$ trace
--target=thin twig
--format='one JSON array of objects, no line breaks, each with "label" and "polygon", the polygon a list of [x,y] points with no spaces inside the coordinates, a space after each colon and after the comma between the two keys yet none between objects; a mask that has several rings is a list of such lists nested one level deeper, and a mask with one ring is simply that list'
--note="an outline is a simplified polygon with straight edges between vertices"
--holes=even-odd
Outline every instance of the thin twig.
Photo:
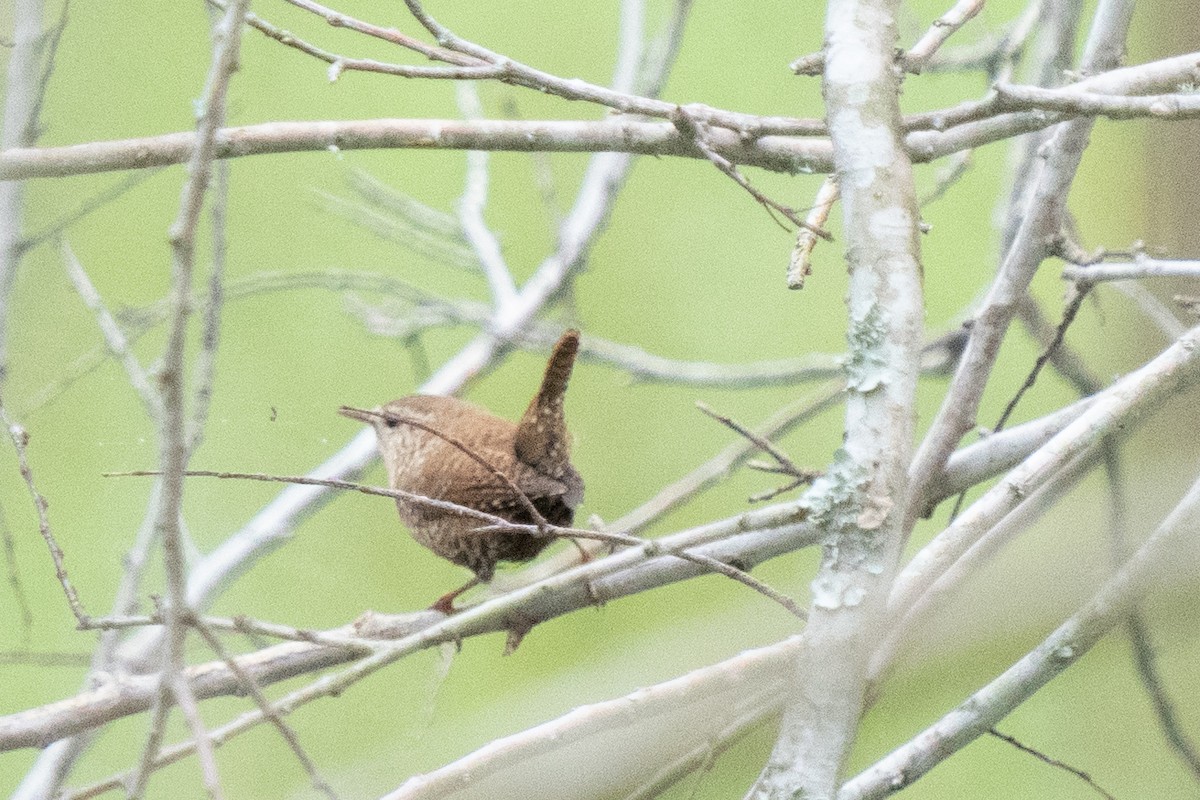
[{"label": "thin twig", "polygon": [[191,621],[192,625],[213,651],[226,665],[237,678],[243,688],[253,699],[265,718],[279,733],[307,773],[314,788],[332,800],[337,800],[338,796],[326,780],[322,777],[313,761],[304,749],[296,734],[272,705],[253,676],[239,665],[237,661],[208,627],[203,620],[194,617]]},{"label": "thin twig", "polygon": [[[1131,648],[1131,654],[1143,689],[1151,701],[1163,735],[1178,757],[1196,778],[1200,778],[1200,756],[1183,725],[1158,665],[1157,655],[1148,620],[1139,604],[1134,604],[1128,615],[1125,626]],[[1111,553],[1114,572],[1130,558],[1130,551],[1126,544],[1128,498],[1122,472],[1122,462],[1119,442],[1107,443],[1105,460],[1108,494]]]},{"label": "thin twig", "polygon": [[993,727],[986,731],[992,736],[1011,745],[1020,751],[1033,756],[1037,759],[1055,768],[1060,769],[1073,775],[1081,780],[1107,800],[1117,800],[1114,796],[1105,790],[1087,773],[1066,763],[1051,757],[1040,751],[1021,742],[1014,737],[1002,733]]},{"label": "thin twig", "polygon": [[[441,438],[470,457],[503,482],[523,504],[534,520],[533,524],[514,523],[501,517],[466,506],[402,491],[332,480],[317,479],[304,476],[276,476],[259,473],[245,473],[190,470],[183,474],[192,477],[208,477],[317,485],[388,497],[481,519],[488,524],[474,530],[480,535],[502,532],[521,532],[529,534],[574,539],[588,539],[620,545],[636,547],[654,546],[653,542],[634,536],[602,530],[590,530],[551,525],[537,510],[526,494],[501,472],[456,439],[422,423],[395,415],[354,409],[361,413],[368,413],[412,425]],[[793,601],[737,567],[703,554],[686,551],[671,551],[669,554],[705,567],[740,582],[772,599],[800,618],[806,618],[805,612]],[[132,471],[119,473],[105,473],[105,477],[131,477],[157,475],[155,471]]]},{"label": "thin twig", "polygon": [[1065,310],[1061,322],[1056,328],[1054,337],[1045,350],[1039,355],[1024,382],[1006,406],[992,430],[996,432],[1002,430],[1024,394],[1034,385],[1040,372],[1062,342],[1068,329],[1073,322],[1091,288],[1089,283],[1077,283]]},{"label": "thin twig", "polygon": [[[639,532],[725,477],[735,467],[751,456],[756,447],[749,439],[734,441],[713,457],[676,481],[664,487],[652,497],[614,522],[613,527],[631,534]],[[839,382],[830,382],[808,397],[804,397],[780,409],[759,427],[755,434],[767,438],[782,436],[796,426],[810,421],[819,414],[837,405],[844,396],[844,386]]]},{"label": "thin twig", "polygon": [[1183,260],[1153,259],[1142,253],[1135,252],[1132,262],[1077,265],[1069,265],[1064,268],[1062,275],[1065,280],[1096,282],[1107,281],[1134,280],[1152,278],[1200,278],[1200,260]]},{"label": "thin twig", "polygon": [[803,289],[806,277],[812,273],[811,255],[819,238],[813,230],[824,230],[831,210],[840,195],[836,174],[831,173],[823,182],[817,193],[810,211],[805,220],[806,225],[799,229],[795,246],[792,251],[786,277],[786,282],[789,289]]},{"label": "thin twig", "polygon": [[[291,641],[310,643],[332,648],[347,649],[362,656],[375,651],[378,642],[369,638],[343,635],[341,628],[332,633],[294,627],[250,618],[243,615],[232,617],[198,616],[193,617],[211,630],[218,630],[255,636],[264,636]],[[161,613],[139,615],[98,617],[90,619],[87,630],[126,630],[132,628],[165,625],[165,619]]]},{"label": "thin twig", "polygon": [[[155,692],[150,714],[149,732],[143,745],[137,765],[122,780],[130,800],[137,800],[143,796],[156,761],[161,758],[161,748],[165,733],[167,719],[171,707],[170,700],[170,689],[166,681],[160,681],[159,689]],[[198,749],[200,743],[193,740],[192,745]]]},{"label": "thin twig", "polygon": [[551,527],[549,523],[522,489],[506,474],[464,443],[453,436],[412,418],[392,413],[361,409],[344,406],[339,411],[352,411],[357,415],[376,417],[389,423],[393,422],[410,426],[426,432],[444,441],[464,454],[487,471],[509,490],[530,516],[538,530],[546,530]]},{"label": "thin twig", "polygon": [[421,54],[430,59],[457,65],[468,66],[478,65],[485,60],[478,57],[464,56],[454,52],[452,48],[430,46],[393,28],[383,28],[360,20],[310,0],[286,0],[292,5],[323,17],[331,26],[355,31],[405,48]]},{"label": "thin twig", "polygon": [[1132,648],[1135,664],[1143,687],[1151,701],[1165,738],[1175,753],[1196,779],[1200,779],[1200,754],[1185,729],[1176,706],[1164,685],[1158,666],[1157,658],[1145,616],[1137,609],[1129,616],[1126,625]]},{"label": "thin twig", "polygon": [[0,506],[0,539],[3,545],[8,582],[18,609],[22,634],[23,646],[28,648],[32,630],[33,616],[28,597],[21,578],[19,566],[17,562],[15,545],[11,530],[8,526],[2,506]]},{"label": "thin twig", "polygon": [[739,568],[709,556],[688,551],[680,551],[671,554],[682,559],[696,564],[723,575],[740,583],[772,600],[801,620],[808,620],[808,613],[791,598]]},{"label": "thin twig", "polygon": [[959,0],[952,8],[936,20],[925,34],[906,52],[899,58],[904,70],[918,75],[929,60],[944,43],[952,35],[982,10],[985,0]]},{"label": "thin twig", "polygon": [[160,173],[163,169],[159,168],[129,174],[121,181],[81,203],[73,212],[67,214],[44,229],[25,237],[23,244],[26,249],[57,239],[71,227],[105,206],[121,198],[143,183]]},{"label": "thin twig", "polygon": [[194,370],[194,399],[191,418],[188,429],[187,444],[189,452],[194,452],[202,441],[212,399],[224,298],[224,281],[227,253],[226,219],[228,210],[229,182],[229,162],[221,162],[215,166],[215,185],[211,207],[212,252],[208,288],[201,316],[202,321],[201,344]]},{"label": "thin twig", "polygon": [[972,165],[973,159],[973,150],[965,150],[950,157],[950,164],[945,168],[937,171],[935,187],[920,199],[920,205],[924,207],[940,199],[965,175]]},{"label": "thin twig", "polygon": [[56,667],[76,668],[87,667],[91,659],[91,655],[86,653],[48,652],[24,650],[9,652],[0,652],[0,664],[51,668]]},{"label": "thin twig", "polygon": [[131,386],[138,395],[152,420],[160,419],[162,412],[162,400],[151,385],[148,376],[132,351],[130,342],[105,304],[101,296],[69,244],[63,239],[61,250],[64,266],[68,276],[85,305],[95,315],[97,324],[109,353],[121,362]]},{"label": "thin twig", "polygon": [[[185,680],[182,670],[163,673],[169,675],[171,695],[179,707],[191,735],[191,740],[196,743],[196,750],[201,770],[201,777],[206,793],[214,800],[223,800],[224,794],[221,789],[219,773],[214,750],[209,739],[208,731],[201,716],[198,703],[190,684]],[[157,747],[153,754],[157,755]]]},{"label": "thin twig", "polygon": [[821,471],[800,468],[784,453],[768,440],[729,417],[718,413],[702,402],[697,401],[696,406],[700,411],[734,431],[771,456],[777,463],[779,472],[795,479],[791,482],[773,491],[755,495],[748,499],[751,503],[770,499],[805,484],[810,483],[821,475]]},{"label": "thin twig", "polygon": [[708,133],[704,122],[694,116],[690,108],[678,106],[670,119],[683,136],[689,138],[698,151],[723,173],[744,189],[761,205],[765,208],[775,222],[779,224],[772,211],[779,213],[799,229],[806,230],[816,236],[828,241],[832,239],[831,234],[799,217],[795,210],[773,200],[754,187],[741,173],[733,163],[714,149],[708,140]]},{"label": "thin twig", "polygon": [[[291,32],[276,26],[253,13],[247,13],[246,24],[285,46],[295,49],[330,65],[328,74],[331,81],[336,80],[344,71],[360,71],[409,78],[463,80],[496,79],[504,76],[504,68],[491,65],[472,66],[468,65],[447,67],[398,64],[363,58],[353,58],[328,51],[298,37]],[[225,0],[207,0],[213,7],[224,10],[226,6]]]},{"label": "thin twig", "polygon": [[[449,511],[472,517],[494,525],[506,525],[508,521],[498,516],[464,506],[400,490],[388,489],[333,479],[323,479],[306,476],[279,476],[267,474],[201,470],[186,470],[183,474],[189,477],[210,477],[222,479],[247,480],[315,486],[356,491],[365,494],[387,497],[444,511]],[[102,473],[102,477],[138,477],[161,476],[161,471],[145,470]]]},{"label": "thin twig", "polygon": [[65,594],[68,605],[78,624],[84,626],[90,617],[83,606],[76,590],[68,576],[65,565],[65,557],[52,532],[47,513],[48,504],[44,497],[37,489],[27,455],[29,436],[25,429],[11,418],[5,408],[0,403],[0,419],[7,429],[17,455],[19,470],[35,507],[39,530],[48,548],[54,566],[57,579]]}]

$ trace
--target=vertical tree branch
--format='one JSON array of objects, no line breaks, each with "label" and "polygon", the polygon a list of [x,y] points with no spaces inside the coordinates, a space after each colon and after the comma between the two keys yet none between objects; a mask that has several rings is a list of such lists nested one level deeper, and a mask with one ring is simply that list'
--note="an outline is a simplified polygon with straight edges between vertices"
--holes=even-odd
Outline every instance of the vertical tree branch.
[{"label": "vertical tree branch", "polygon": [[828,7],[824,91],[844,212],[849,272],[849,348],[845,445],[831,469],[806,498],[817,523],[826,529],[826,554],[812,587],[813,603],[797,661],[791,697],[774,750],[750,796],[757,799],[832,798],[855,735],[864,702],[868,664],[878,636],[885,601],[903,539],[904,503],[915,416],[914,406],[924,317],[918,238],[918,207],[911,167],[901,139],[899,68],[894,60],[897,0],[831,0]]},{"label": "vertical tree branch", "polygon": [[[44,11],[42,0],[16,0],[13,17],[13,45],[10,53],[2,119],[0,123],[0,151],[21,147],[32,147],[37,138],[37,117],[44,80],[39,57],[42,50],[43,36],[42,28]],[[19,263],[25,249],[22,237],[25,185],[23,181],[0,181],[0,380],[6,374],[9,309],[9,300]]]},{"label": "vertical tree branch", "polygon": [[194,403],[188,436],[188,450],[194,452],[203,439],[212,397],[215,378],[217,354],[220,341],[220,326],[224,303],[224,282],[227,248],[226,224],[228,208],[229,162],[222,161],[215,164],[216,182],[211,205],[212,231],[212,251],[207,296],[203,311],[201,346],[195,369]]},{"label": "vertical tree branch", "polygon": [[[166,647],[163,652],[159,702],[166,704],[169,691],[184,713],[197,745],[206,789],[211,797],[220,797],[213,747],[201,722],[190,686],[181,677],[186,662],[185,641],[191,613],[187,603],[187,579],[181,522],[184,474],[190,454],[185,403],[185,345],[190,310],[195,254],[195,238],[216,152],[215,135],[224,122],[229,81],[237,68],[242,29],[249,0],[233,0],[214,31],[213,55],[203,97],[203,110],[197,126],[196,144],[188,164],[188,177],[182,190],[179,213],[169,232],[173,255],[168,338],[158,379],[163,397],[160,421],[160,466],[162,473],[162,496],[154,526],[161,538],[166,585]],[[142,788],[159,745],[165,713],[156,714],[134,787]]]},{"label": "vertical tree branch", "polygon": [[[516,298],[517,291],[512,274],[503,256],[499,240],[486,223],[484,215],[489,187],[489,154],[485,151],[470,151],[466,154],[467,166],[464,192],[458,203],[459,222],[463,232],[474,250],[489,285],[493,307],[498,313]],[[483,118],[483,110],[475,82],[458,82],[455,87],[459,109],[465,119],[473,120]]]}]

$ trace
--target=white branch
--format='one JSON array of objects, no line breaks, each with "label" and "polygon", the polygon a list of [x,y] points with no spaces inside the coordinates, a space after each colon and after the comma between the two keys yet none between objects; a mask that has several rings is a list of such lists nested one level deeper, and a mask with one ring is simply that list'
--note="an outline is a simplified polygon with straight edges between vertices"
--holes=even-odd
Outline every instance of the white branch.
[{"label": "white branch", "polygon": [[1022,659],[933,725],[841,787],[837,800],[870,800],[887,797],[916,781],[939,763],[988,730],[1057,675],[1074,664],[1113,627],[1123,621],[1135,602],[1152,586],[1157,573],[1167,566],[1184,542],[1200,528],[1200,480],[1134,555],[1082,608]]},{"label": "white branch", "polygon": [[1067,280],[1081,281],[1093,283],[1107,281],[1135,280],[1151,278],[1200,278],[1200,260],[1176,260],[1154,259],[1138,254],[1132,262],[1112,262],[1088,265],[1072,265],[1063,269],[1062,277]]},{"label": "white branch", "polygon": [[827,545],[821,567],[812,584],[812,606],[787,696],[787,706],[776,745],[749,797],[764,800],[832,797],[853,743],[865,700],[868,663],[881,629],[886,597],[902,546],[909,460],[915,424],[915,391],[920,368],[924,310],[918,238],[919,214],[911,164],[904,146],[899,105],[899,76],[894,64],[897,0],[831,0],[827,7],[824,93],[845,219],[846,250],[850,276],[846,415],[844,443],[838,459],[801,502],[813,511],[813,523],[824,531]]},{"label": "white branch", "polygon": [[1036,488],[1053,479],[1071,460],[1097,446],[1107,437],[1129,431],[1138,418],[1170,396],[1200,378],[1200,326],[1193,329],[1148,364],[1130,374],[1095,399],[1091,406],[956,519],[952,525],[936,537],[913,558],[897,578],[888,606],[895,616],[905,613],[942,573]]},{"label": "white branch", "polygon": [[[589,794],[608,797],[623,784],[628,774],[644,770],[652,752],[654,761],[664,761],[691,750],[748,708],[777,706],[788,662],[794,656],[799,641],[795,638],[743,653],[722,662],[634,692],[623,697],[582,706],[557,719],[491,742],[470,754],[435,771],[408,779],[400,788],[384,796],[383,800],[440,800],[468,787],[495,797],[514,796],[525,781],[520,775],[504,774],[514,767],[527,774],[544,775],[577,770],[576,757],[568,750],[583,747],[606,754],[604,774],[610,777],[607,786],[601,777],[588,782]],[[519,795],[529,797],[527,789]]]}]

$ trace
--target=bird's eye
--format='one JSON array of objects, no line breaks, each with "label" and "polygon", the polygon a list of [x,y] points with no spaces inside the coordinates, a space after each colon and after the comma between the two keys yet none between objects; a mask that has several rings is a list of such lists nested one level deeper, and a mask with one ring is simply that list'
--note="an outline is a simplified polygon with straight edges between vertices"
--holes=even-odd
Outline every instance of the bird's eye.
[{"label": "bird's eye", "polygon": [[396,428],[400,422],[397,419],[388,417],[390,418],[385,418],[385,425],[389,428]]}]

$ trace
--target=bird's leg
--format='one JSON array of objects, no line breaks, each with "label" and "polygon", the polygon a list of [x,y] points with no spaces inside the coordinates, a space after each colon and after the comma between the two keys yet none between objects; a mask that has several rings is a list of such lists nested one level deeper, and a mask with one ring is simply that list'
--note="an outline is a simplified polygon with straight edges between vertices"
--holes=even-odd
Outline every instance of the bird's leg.
[{"label": "bird's leg", "polygon": [[428,608],[431,610],[438,611],[448,615],[456,613],[456,609],[453,606],[453,601],[460,595],[470,589],[478,585],[482,582],[478,577],[474,577],[461,587],[444,595]]}]

